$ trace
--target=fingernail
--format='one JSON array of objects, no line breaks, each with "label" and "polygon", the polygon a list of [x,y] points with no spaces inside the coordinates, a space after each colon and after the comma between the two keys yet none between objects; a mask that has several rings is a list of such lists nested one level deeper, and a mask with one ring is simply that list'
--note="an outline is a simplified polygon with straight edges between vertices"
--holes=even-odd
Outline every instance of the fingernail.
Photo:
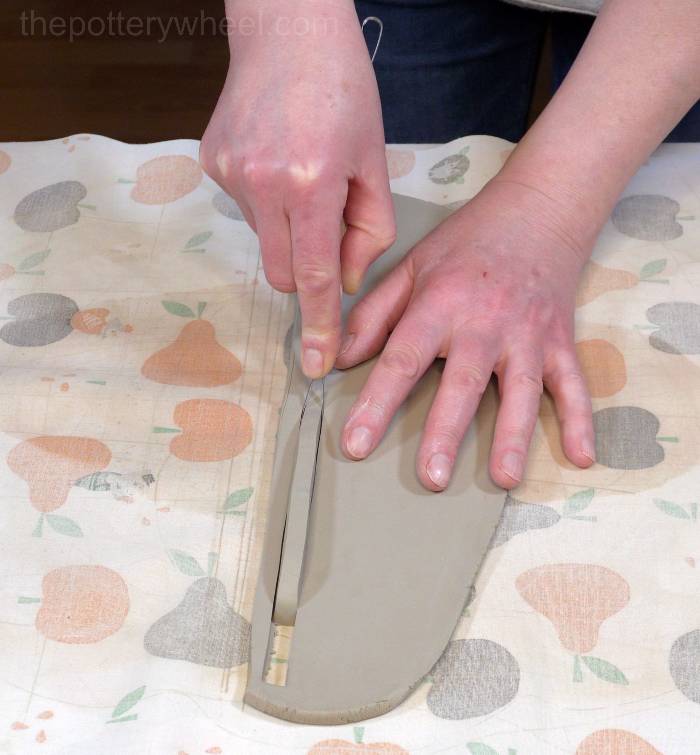
[{"label": "fingernail", "polygon": [[581,453],[593,463],[596,461],[596,456],[594,444],[588,440],[584,440],[581,449]]},{"label": "fingernail", "polygon": [[430,459],[426,467],[427,474],[431,481],[438,487],[444,488],[448,485],[451,469],[451,463],[449,457],[441,453],[435,453]]},{"label": "fingernail", "polygon": [[341,343],[340,349],[338,355],[338,357],[342,356],[345,352],[349,350],[355,340],[356,336],[355,334],[347,334],[343,339]]},{"label": "fingernail", "polygon": [[500,468],[503,472],[514,480],[520,482],[522,478],[522,456],[512,451],[508,451],[501,457]]},{"label": "fingernail", "polygon": [[323,355],[319,350],[310,348],[312,349],[305,349],[303,356],[303,368],[306,375],[310,377],[320,377],[323,371]]},{"label": "fingernail", "polygon": [[370,451],[372,443],[372,437],[370,431],[365,427],[361,426],[353,429],[351,432],[347,442],[347,449],[352,456],[359,459],[366,457]]}]

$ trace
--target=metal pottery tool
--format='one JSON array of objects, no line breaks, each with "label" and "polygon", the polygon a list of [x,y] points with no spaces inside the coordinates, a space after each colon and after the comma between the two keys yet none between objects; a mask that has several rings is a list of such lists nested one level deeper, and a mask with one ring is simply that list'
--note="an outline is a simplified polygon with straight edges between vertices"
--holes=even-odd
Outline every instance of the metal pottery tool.
[{"label": "metal pottery tool", "polygon": [[[254,603],[250,663],[245,702],[266,713],[295,722],[317,724],[349,723],[379,715],[398,705],[433,667],[445,648],[457,624],[500,515],[505,496],[488,478],[488,458],[496,407],[495,391],[490,387],[460,451],[449,488],[437,495],[422,488],[413,469],[420,436],[442,370],[437,362],[428,370],[395,418],[381,444],[367,460],[352,463],[340,451],[339,440],[345,417],[371,370],[374,359],[346,371],[334,371],[321,381],[309,381],[302,373],[298,356],[300,323],[297,315],[289,364],[288,385],[279,423],[260,575]],[[373,265],[360,293],[344,301],[344,313],[421,239],[451,213],[446,208],[409,197],[394,196],[398,233],[397,242]]]}]

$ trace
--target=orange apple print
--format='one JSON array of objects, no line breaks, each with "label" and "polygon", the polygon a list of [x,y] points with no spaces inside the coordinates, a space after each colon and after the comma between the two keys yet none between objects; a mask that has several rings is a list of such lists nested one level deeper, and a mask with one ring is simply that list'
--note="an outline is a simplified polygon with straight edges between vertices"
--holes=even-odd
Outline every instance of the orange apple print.
[{"label": "orange apple print", "polygon": [[64,504],[74,483],[81,478],[102,470],[107,467],[111,460],[111,453],[108,447],[100,441],[89,438],[69,436],[39,436],[22,442],[13,448],[7,456],[7,463],[10,469],[28,483],[30,500],[34,508],[44,513],[53,511]]},{"label": "orange apple print", "polygon": [[87,565],[61,567],[48,573],[42,581],[42,603],[35,620],[36,627],[47,639],[70,644],[85,644],[98,642],[115,633],[121,628],[129,610],[129,599],[127,585],[119,574],[103,566]]},{"label": "orange apple print", "polygon": [[385,742],[363,743],[364,727],[354,727],[354,742],[338,739],[331,739],[318,742],[308,751],[308,755],[409,755],[408,751],[398,745]]},{"label": "orange apple print", "polygon": [[625,730],[617,729],[606,729],[594,732],[583,740],[576,750],[575,755],[662,755],[662,753],[636,734]]},{"label": "orange apple print", "polygon": [[107,324],[107,319],[110,313],[108,309],[102,308],[96,308],[94,309],[82,310],[76,313],[71,319],[71,324],[74,329],[87,334],[98,334],[102,332]]},{"label": "orange apple print", "polygon": [[389,177],[391,179],[396,179],[401,178],[409,174],[415,166],[416,160],[414,151],[404,150],[386,149],[386,155]]},{"label": "orange apple print", "polygon": [[0,175],[6,172],[9,168],[11,164],[11,159],[8,153],[4,151],[0,150]]},{"label": "orange apple print", "polygon": [[202,180],[203,174],[199,164],[193,159],[185,155],[170,155],[155,158],[141,165],[137,171],[137,181],[131,193],[132,199],[137,202],[150,205],[160,205],[173,202],[185,196],[198,187]]},{"label": "orange apple print", "polygon": [[626,606],[630,597],[629,585],[619,574],[605,567],[593,564],[564,563],[540,566],[522,573],[516,580],[516,588],[525,601],[552,623],[563,647],[575,654],[574,681],[582,681],[581,661],[598,677],[610,682],[626,684],[627,680],[619,669],[600,658],[582,655],[592,650],[597,645],[601,624]]},{"label": "orange apple print", "polygon": [[212,323],[206,320],[200,319],[206,305],[203,301],[199,303],[197,315],[188,307],[177,302],[162,302],[166,309],[172,313],[184,317],[196,318],[184,326],[175,341],[168,346],[149,357],[143,365],[141,371],[146,378],[162,384],[204,387],[214,387],[233,383],[241,376],[242,370],[241,364],[237,358],[217,341],[215,329]]},{"label": "orange apple print", "polygon": [[623,389],[627,380],[625,361],[623,355],[615,345],[603,339],[590,339],[576,343],[576,350],[591,396],[598,398],[611,396]]},{"label": "orange apple print", "polygon": [[[236,457],[251,443],[253,430],[251,416],[241,407],[234,403],[217,399],[193,399],[177,404],[173,419],[182,432],[170,442],[170,452],[180,460],[198,462],[222,461]],[[153,432],[179,432],[175,429],[156,427]]]}]

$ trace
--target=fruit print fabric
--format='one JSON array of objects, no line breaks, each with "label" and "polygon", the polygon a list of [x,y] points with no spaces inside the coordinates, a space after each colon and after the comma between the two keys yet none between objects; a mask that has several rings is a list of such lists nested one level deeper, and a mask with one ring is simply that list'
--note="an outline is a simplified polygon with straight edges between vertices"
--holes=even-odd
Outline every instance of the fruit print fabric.
[{"label": "fruit print fabric", "polygon": [[108,465],[111,459],[111,453],[108,447],[100,441],[94,439],[68,436],[41,436],[24,441],[13,448],[7,456],[7,465],[16,474],[27,481],[29,488],[29,498],[33,506],[41,511],[51,511],[64,503],[72,486],[81,478],[103,469]]},{"label": "fruit print fabric", "polygon": [[[698,333],[700,282],[700,146],[664,145],[631,183],[601,237],[578,290],[576,346],[593,397],[600,461],[588,472],[573,469],[557,451],[556,418],[544,401],[525,481],[510,494],[483,568],[447,651],[402,707],[353,727],[288,726],[243,706],[252,602],[264,529],[278,411],[284,395],[293,307],[265,282],[256,243],[236,203],[200,172],[195,141],[132,146],[84,134],[56,142],[0,145],[0,514],[0,637],[0,739],[11,751],[202,753],[476,753],[480,755],[696,755],[700,738],[700,624],[697,617],[700,372]],[[457,209],[500,168],[512,144],[479,135],[434,148],[389,146],[386,159],[395,190]]]},{"label": "fruit print fabric", "polygon": [[146,650],[156,656],[184,660],[197,664],[222,668],[229,668],[247,662],[249,654],[250,624],[229,606],[224,585],[218,579],[200,578],[189,587],[182,600],[173,610],[154,623],[145,636],[144,643]]},{"label": "fruit print fabric", "polygon": [[150,205],[161,205],[177,201],[196,189],[202,179],[203,175],[199,164],[189,156],[183,155],[169,155],[152,159],[139,166],[137,173],[137,181],[131,193],[132,199],[137,202]]},{"label": "fruit print fabric", "polygon": [[23,295],[10,301],[7,306],[7,311],[12,320],[4,324],[0,330],[0,338],[6,343],[20,347],[38,347],[54,343],[67,337],[73,331],[72,318],[79,310],[77,304],[69,298],[60,294],[40,293],[32,293]]},{"label": "fruit print fabric", "polygon": [[596,459],[600,464],[617,469],[643,469],[661,463],[665,455],[664,448],[656,441],[661,424],[655,415],[644,408],[631,406],[608,407],[593,413],[594,430],[596,435]]},{"label": "fruit print fabric", "polygon": [[[241,376],[241,362],[217,341],[215,327],[211,322],[201,319],[201,312],[199,317],[184,325],[174,342],[147,359],[141,371],[145,377],[163,384],[211,387],[232,383]],[[195,317],[195,313],[188,307],[169,302],[163,302],[167,309],[183,317]],[[204,311],[206,303],[199,303],[199,310]]]},{"label": "fruit print fabric", "polygon": [[649,338],[649,342],[652,347],[660,351],[672,354],[700,354],[700,305],[693,302],[661,302],[648,309],[646,313],[647,319],[659,328],[652,332]]},{"label": "fruit print fabric", "polygon": [[233,220],[245,222],[243,214],[235,200],[226,193],[222,191],[216,193],[213,199],[213,205],[215,209],[225,217]]},{"label": "fruit print fabric", "polygon": [[599,730],[590,735],[577,747],[575,755],[662,755],[657,749],[637,735],[631,732],[619,729]]},{"label": "fruit print fabric", "polygon": [[520,671],[516,660],[508,650],[495,642],[483,639],[452,641],[432,672],[433,682],[427,698],[427,706],[438,717],[448,719],[476,718],[490,714],[508,704],[517,695],[520,679]]},{"label": "fruit print fabric", "polygon": [[96,643],[110,636],[120,629],[128,613],[129,601],[127,585],[119,574],[102,566],[82,565],[62,567],[47,574],[42,581],[42,603],[36,618],[36,628],[47,638],[61,643],[74,644]]},{"label": "fruit print fabric", "polygon": [[598,642],[600,628],[603,622],[624,608],[629,601],[629,585],[620,575],[607,568],[590,564],[553,564],[532,569],[520,575],[516,581],[516,587],[525,601],[552,623],[564,648],[573,653],[582,654],[593,650]]},{"label": "fruit print fabric", "polygon": [[633,238],[648,241],[669,241],[679,237],[683,234],[683,226],[677,222],[676,217],[680,210],[680,206],[678,202],[666,196],[654,195],[633,195],[621,199],[617,204],[612,214],[612,223],[620,232]]},{"label": "fruit print fabric", "polygon": [[18,226],[24,230],[36,232],[52,232],[77,223],[80,217],[79,203],[87,196],[87,189],[82,183],[75,181],[64,181],[41,188],[24,197],[17,206],[14,213],[14,219]]}]

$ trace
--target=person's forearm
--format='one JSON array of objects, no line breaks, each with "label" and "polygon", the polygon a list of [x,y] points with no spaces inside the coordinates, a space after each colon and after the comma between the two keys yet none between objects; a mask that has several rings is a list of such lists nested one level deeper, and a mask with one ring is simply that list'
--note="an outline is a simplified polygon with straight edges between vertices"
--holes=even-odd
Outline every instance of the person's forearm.
[{"label": "person's forearm", "polygon": [[523,184],[549,196],[561,209],[571,235],[581,249],[589,250],[627,182],[658,145],[700,97],[700,1],[692,0],[607,0],[577,60],[554,98],[517,147],[496,179]]}]

